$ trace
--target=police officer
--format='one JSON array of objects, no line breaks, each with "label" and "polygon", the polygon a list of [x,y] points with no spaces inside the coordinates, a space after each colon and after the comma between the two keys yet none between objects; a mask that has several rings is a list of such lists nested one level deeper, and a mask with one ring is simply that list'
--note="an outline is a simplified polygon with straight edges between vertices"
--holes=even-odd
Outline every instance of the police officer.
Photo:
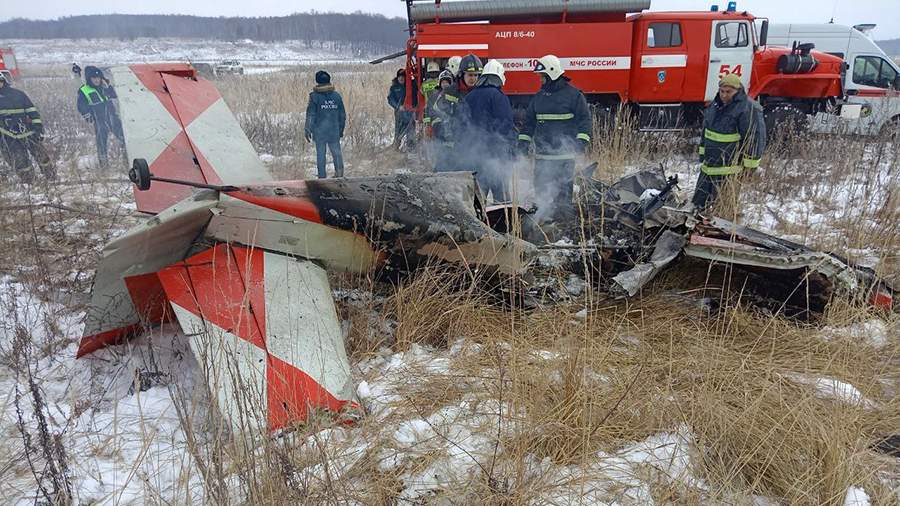
[{"label": "police officer", "polygon": [[44,176],[48,179],[55,179],[56,175],[55,167],[42,142],[43,132],[43,122],[37,109],[25,93],[12,87],[7,74],[0,72],[0,151],[7,164],[15,171],[22,182],[33,183],[33,166],[30,157],[37,163]]},{"label": "police officer", "polygon": [[426,105],[425,116],[428,119],[431,129],[433,151],[434,167],[435,171],[445,171],[452,166],[452,151],[453,145],[449,130],[444,128],[447,123],[444,119],[444,115],[436,113],[435,105],[443,96],[452,85],[454,81],[453,75],[449,69],[444,69],[439,76],[439,88],[432,96],[431,102]]},{"label": "police officer", "polygon": [[725,183],[745,170],[755,170],[758,166],[766,145],[766,130],[761,106],[746,95],[739,76],[729,73],[719,81],[719,92],[704,114],[703,129],[699,150],[701,168],[692,202],[696,209],[705,209],[714,202]]},{"label": "police officer", "polygon": [[535,163],[533,183],[538,204],[554,209],[556,215],[572,205],[575,160],[578,155],[584,153],[591,139],[592,127],[592,118],[585,97],[582,92],[570,84],[559,59],[553,55],[546,55],[538,60],[534,72],[539,73],[542,83],[541,88],[531,101],[526,112],[524,124],[519,135],[520,152],[527,153],[533,143]]},{"label": "police officer", "polygon": [[115,91],[100,69],[94,66],[87,66],[84,70],[86,82],[77,92],[77,109],[84,119],[94,125],[98,160],[101,167],[108,167],[108,138],[110,133],[121,142],[124,143],[124,139],[121,122],[112,100],[117,98]]},{"label": "police officer", "polygon": [[435,167],[435,171],[474,170],[469,160],[472,156],[468,151],[454,149],[465,126],[461,109],[462,101],[469,92],[476,84],[483,69],[483,65],[480,59],[472,53],[460,59],[458,70],[453,84],[443,91],[435,101],[432,111],[432,124],[440,123],[441,135],[456,153],[455,157],[445,159]]},{"label": "police officer", "polygon": [[340,141],[343,136],[346,122],[346,114],[341,95],[336,92],[329,73],[320,69],[315,75],[316,84],[309,96],[309,101],[306,113],[305,132],[306,141],[314,140],[316,147],[318,178],[327,178],[326,163],[326,148],[331,151],[334,167],[334,177],[343,177],[344,168]]},{"label": "police officer", "polygon": [[509,167],[516,139],[513,112],[509,98],[502,92],[502,87],[505,83],[505,72],[501,62],[491,59],[485,65],[476,85],[466,96],[464,100],[467,125],[462,134],[463,148],[474,156],[471,162],[482,190],[487,194],[492,194],[495,201],[508,201]]}]

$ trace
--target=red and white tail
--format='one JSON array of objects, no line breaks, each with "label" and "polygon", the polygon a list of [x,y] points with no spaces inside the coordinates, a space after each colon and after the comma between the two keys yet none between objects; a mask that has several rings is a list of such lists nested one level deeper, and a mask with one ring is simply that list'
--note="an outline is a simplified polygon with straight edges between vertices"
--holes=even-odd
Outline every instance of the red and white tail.
[{"label": "red and white tail", "polygon": [[[239,185],[271,181],[272,177],[261,161],[236,119],[213,84],[199,77],[189,64],[142,64],[112,68],[111,73],[117,91],[128,159],[145,158],[153,175],[201,183]],[[134,191],[138,211],[156,214],[191,195],[191,187],[155,181],[148,191]]]},{"label": "red and white tail", "polygon": [[181,327],[190,338],[192,349],[205,374],[220,411],[237,431],[256,428],[280,429],[291,423],[302,422],[318,409],[334,412],[357,407],[347,358],[334,304],[325,271],[312,262],[244,247],[221,244],[159,271],[159,279]]}]

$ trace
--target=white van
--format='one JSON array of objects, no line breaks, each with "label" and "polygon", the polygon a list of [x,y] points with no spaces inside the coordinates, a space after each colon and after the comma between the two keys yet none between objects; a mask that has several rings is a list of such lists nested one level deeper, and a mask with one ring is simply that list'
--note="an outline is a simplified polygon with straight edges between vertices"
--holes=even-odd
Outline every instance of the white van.
[{"label": "white van", "polygon": [[782,24],[770,23],[767,38],[767,45],[791,47],[794,42],[815,44],[815,50],[842,57],[849,66],[843,79],[846,101],[835,114],[820,114],[812,118],[812,129],[823,132],[846,132],[873,135],[889,129],[900,130],[900,67],[876,45],[866,33],[876,25],[859,25],[852,27],[834,24]]}]

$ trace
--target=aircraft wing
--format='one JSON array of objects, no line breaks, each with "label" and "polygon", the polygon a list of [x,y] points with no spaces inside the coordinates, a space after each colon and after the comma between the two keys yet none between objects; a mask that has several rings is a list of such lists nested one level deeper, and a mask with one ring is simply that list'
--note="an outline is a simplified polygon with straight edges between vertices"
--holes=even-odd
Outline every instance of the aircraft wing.
[{"label": "aircraft wing", "polygon": [[339,412],[346,408],[358,408],[336,310],[325,271],[315,263],[257,249],[221,243],[160,271],[159,278],[173,311],[185,333],[189,336],[192,350],[201,367],[220,413],[228,419],[236,432],[262,429],[277,430],[293,422],[304,421],[317,410]]},{"label": "aircraft wing", "polygon": [[[147,160],[151,173],[157,176],[209,184],[236,185],[267,182],[273,179],[253,148],[236,119],[213,84],[201,78],[189,64],[140,64],[114,67],[111,71],[118,97],[128,159],[142,158]],[[149,213],[158,213],[191,195],[191,187],[156,181],[149,191],[134,191],[137,209]]]},{"label": "aircraft wing", "polygon": [[137,333],[147,326],[158,324],[165,316],[165,297],[156,273],[162,268],[184,259],[213,216],[212,210],[218,203],[218,193],[206,190],[136,226],[104,247],[91,290],[91,302],[86,312],[84,335],[77,352],[78,358]]}]

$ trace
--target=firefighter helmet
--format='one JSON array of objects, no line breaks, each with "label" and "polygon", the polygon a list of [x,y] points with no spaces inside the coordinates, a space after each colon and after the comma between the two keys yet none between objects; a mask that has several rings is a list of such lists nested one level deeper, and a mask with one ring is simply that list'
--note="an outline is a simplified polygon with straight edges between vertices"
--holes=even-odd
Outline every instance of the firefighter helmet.
[{"label": "firefighter helmet", "polygon": [[482,76],[489,75],[494,75],[500,78],[501,84],[505,84],[505,71],[503,65],[499,61],[495,59],[490,59],[484,66],[482,72]]},{"label": "firefighter helmet", "polygon": [[538,73],[542,73],[548,76],[553,81],[557,80],[565,72],[558,57],[552,54],[550,55],[546,55],[540,58],[535,65],[534,72]]},{"label": "firefighter helmet", "polygon": [[470,53],[462,58],[459,65],[458,74],[467,73],[472,73],[481,74],[483,69],[483,65],[480,59],[475,55]]},{"label": "firefighter helmet", "polygon": [[426,68],[426,72],[428,73],[432,73],[432,72],[436,73],[440,72],[440,67],[437,61],[429,61]]},{"label": "firefighter helmet", "polygon": [[445,69],[440,73],[439,78],[439,82],[446,80],[448,81],[452,84],[454,80],[454,76],[452,72],[448,69]]},{"label": "firefighter helmet", "polygon": [[451,71],[451,73],[455,76],[459,69],[461,58],[460,56],[453,56],[448,59],[447,65],[447,69]]}]

